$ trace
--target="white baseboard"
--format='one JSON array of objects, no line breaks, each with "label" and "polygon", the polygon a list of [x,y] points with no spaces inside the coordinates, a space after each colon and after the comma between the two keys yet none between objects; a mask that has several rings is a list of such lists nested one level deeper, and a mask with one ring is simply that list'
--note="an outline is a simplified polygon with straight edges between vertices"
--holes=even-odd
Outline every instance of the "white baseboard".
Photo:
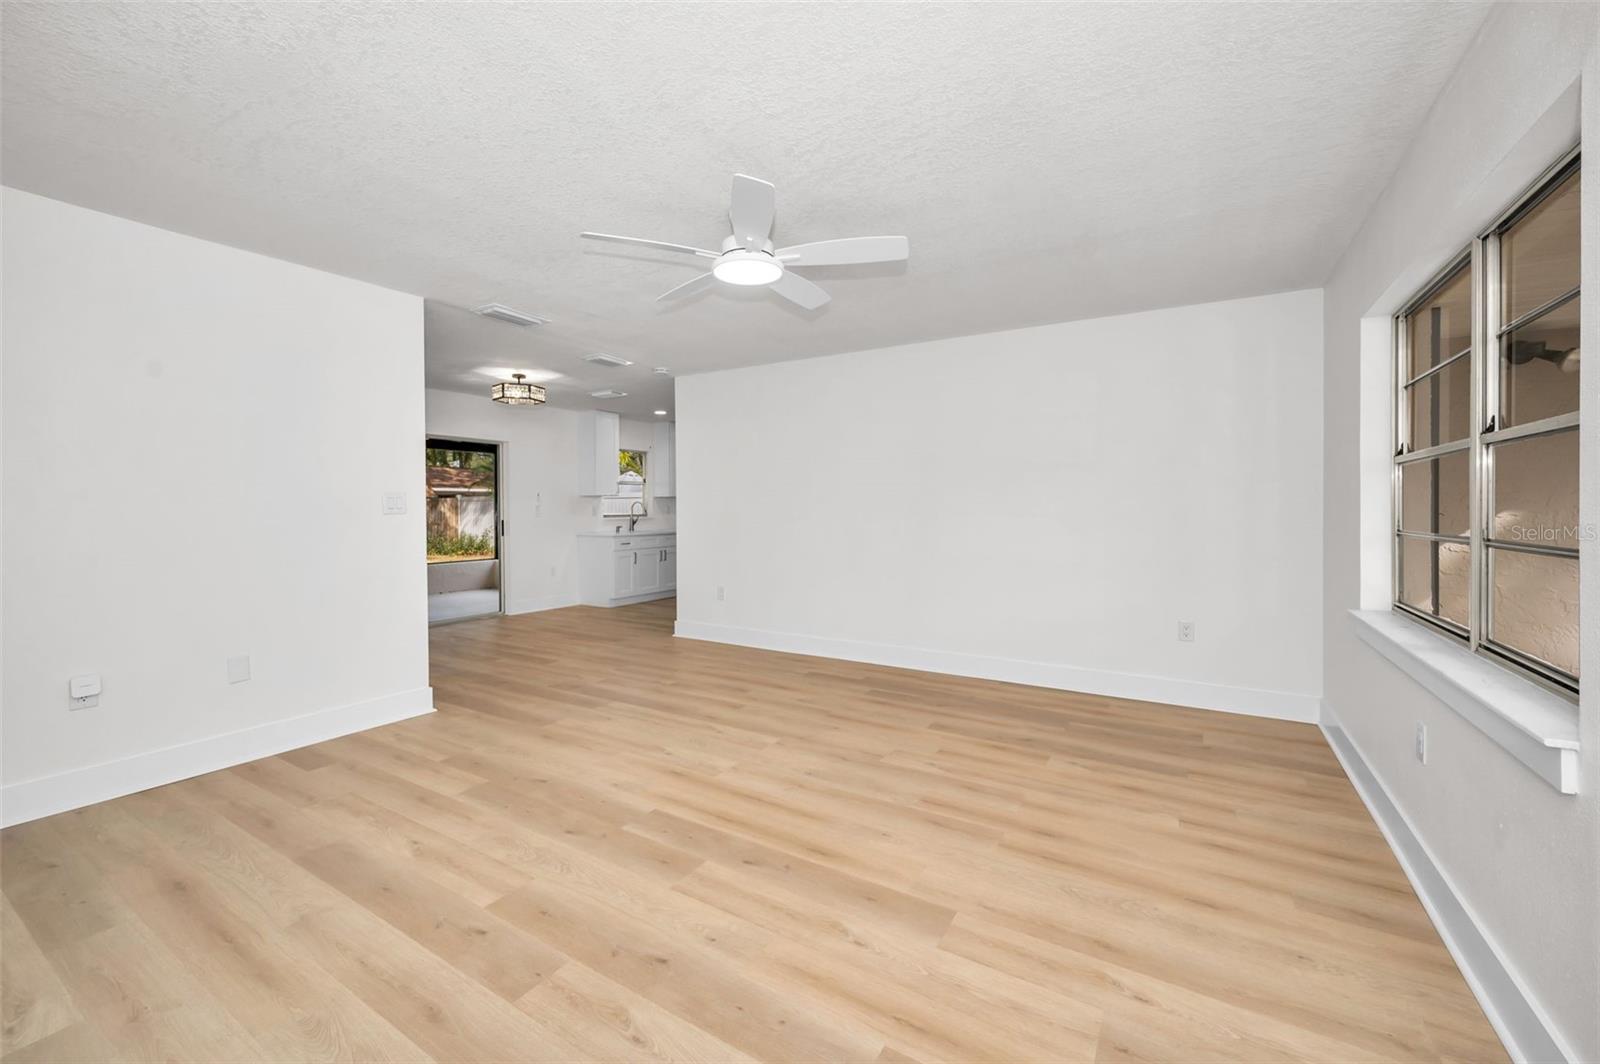
[{"label": "white baseboard", "polygon": [[1510,1056],[1517,1062],[1575,1062],[1579,1059],[1567,1050],[1553,1025],[1501,954],[1381,782],[1343,727],[1327,714],[1320,725],[1343,768],[1387,840],[1429,916]]},{"label": "white baseboard", "polygon": [[507,599],[504,609],[505,615],[517,615],[575,606],[579,604],[577,598],[565,597],[544,597],[528,599]]},{"label": "white baseboard", "polygon": [[433,712],[432,687],[423,687],[256,726],[35,779],[0,786],[0,826],[9,826],[141,791],[386,724]]},{"label": "white baseboard", "polygon": [[674,597],[676,593],[675,588],[595,602],[584,604],[607,608],[611,608],[632,605]]},{"label": "white baseboard", "polygon": [[681,620],[675,623],[675,636],[778,651],[1016,683],[1026,685],[1310,723],[1320,720],[1320,700],[1317,696],[1055,664],[770,631]]}]

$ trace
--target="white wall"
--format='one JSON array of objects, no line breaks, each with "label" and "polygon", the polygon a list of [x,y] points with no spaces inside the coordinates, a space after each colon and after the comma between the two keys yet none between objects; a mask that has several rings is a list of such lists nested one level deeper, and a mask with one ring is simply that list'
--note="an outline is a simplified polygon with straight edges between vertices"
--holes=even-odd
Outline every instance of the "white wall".
[{"label": "white wall", "polygon": [[[429,710],[423,558],[422,451],[422,305],[413,297],[8,189],[3,192],[4,315],[3,744],[4,817],[9,823]],[[68,710],[68,678],[100,672],[105,690],[97,708]],[[248,654],[254,678],[230,686],[225,659]],[[405,492],[409,506],[403,517],[381,513],[385,492]]]},{"label": "white wall", "polygon": [[[502,562],[506,613],[518,613],[577,604],[578,600],[577,533],[617,523],[598,518],[596,500],[577,495],[578,412],[548,406],[512,407],[490,401],[486,391],[480,396],[435,389],[426,390],[427,435],[502,443],[501,506],[506,528]],[[622,447],[650,448],[649,424],[623,418],[620,433]],[[653,505],[650,518],[639,524],[644,529],[672,528],[672,518]]]},{"label": "white wall", "polygon": [[[1581,795],[1564,797],[1358,640],[1347,610],[1387,605],[1390,448],[1387,319],[1427,276],[1461,248],[1578,135],[1581,121],[1585,142],[1600,143],[1600,71],[1597,67],[1597,9],[1592,5],[1518,5],[1496,7],[1325,289],[1325,713],[1343,727],[1536,1006],[1573,1059],[1600,1060],[1600,874],[1600,715],[1593,689],[1600,672],[1600,572],[1586,553],[1582,569],[1582,655],[1588,690],[1581,707]],[[1600,514],[1600,366],[1590,364],[1582,377],[1581,518],[1593,527]],[[1584,187],[1584,287],[1600,292],[1600,181],[1590,172]],[[1428,765],[1417,764],[1410,749],[1416,723],[1429,726]],[[1586,299],[1581,327],[1590,338],[1600,334],[1599,302]],[[1584,74],[1582,119],[1574,81]]]},{"label": "white wall", "polygon": [[[679,634],[1313,720],[1319,695],[1320,587],[1321,297],[1314,290],[930,342],[681,378],[678,386]],[[1178,642],[1179,621],[1196,622],[1196,642]]]}]

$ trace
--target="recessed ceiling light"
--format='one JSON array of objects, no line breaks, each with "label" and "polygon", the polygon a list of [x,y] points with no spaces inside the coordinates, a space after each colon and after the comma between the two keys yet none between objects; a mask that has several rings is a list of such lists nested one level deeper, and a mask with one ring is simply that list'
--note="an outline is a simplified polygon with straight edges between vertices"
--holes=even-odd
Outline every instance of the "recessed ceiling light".
[{"label": "recessed ceiling light", "polygon": [[504,321],[521,326],[529,326],[547,324],[549,319],[517,311],[502,304],[490,303],[474,308],[474,313]]},{"label": "recessed ceiling light", "polygon": [[653,373],[661,375],[667,375],[670,371],[668,367],[660,366],[654,368]]},{"label": "recessed ceiling light", "polygon": [[669,411],[663,410],[655,410],[654,413],[657,416],[666,416]]},{"label": "recessed ceiling light", "polygon": [[602,399],[612,399],[624,397],[628,394],[623,391],[612,389],[597,390],[590,393],[591,397]]}]

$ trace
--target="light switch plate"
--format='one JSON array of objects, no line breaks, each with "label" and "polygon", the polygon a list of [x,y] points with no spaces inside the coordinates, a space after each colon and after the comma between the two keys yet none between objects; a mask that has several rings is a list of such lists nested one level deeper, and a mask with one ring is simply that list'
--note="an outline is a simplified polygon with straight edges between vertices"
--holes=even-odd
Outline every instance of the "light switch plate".
[{"label": "light switch plate", "polygon": [[237,684],[251,680],[251,663],[248,654],[227,658],[227,679],[230,684]]},{"label": "light switch plate", "polygon": [[387,515],[406,514],[406,498],[404,493],[398,492],[392,492],[383,494],[383,513]]}]

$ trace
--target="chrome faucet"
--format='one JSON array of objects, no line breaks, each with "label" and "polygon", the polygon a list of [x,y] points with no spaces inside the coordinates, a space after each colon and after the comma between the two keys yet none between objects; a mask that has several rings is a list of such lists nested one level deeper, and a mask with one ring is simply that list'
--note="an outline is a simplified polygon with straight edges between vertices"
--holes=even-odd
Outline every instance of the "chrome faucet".
[{"label": "chrome faucet", "polygon": [[[630,533],[634,532],[639,519],[647,516],[647,512],[642,501],[636,500],[630,504],[629,521],[629,529]],[[634,507],[640,508],[638,513],[633,512]]]}]

